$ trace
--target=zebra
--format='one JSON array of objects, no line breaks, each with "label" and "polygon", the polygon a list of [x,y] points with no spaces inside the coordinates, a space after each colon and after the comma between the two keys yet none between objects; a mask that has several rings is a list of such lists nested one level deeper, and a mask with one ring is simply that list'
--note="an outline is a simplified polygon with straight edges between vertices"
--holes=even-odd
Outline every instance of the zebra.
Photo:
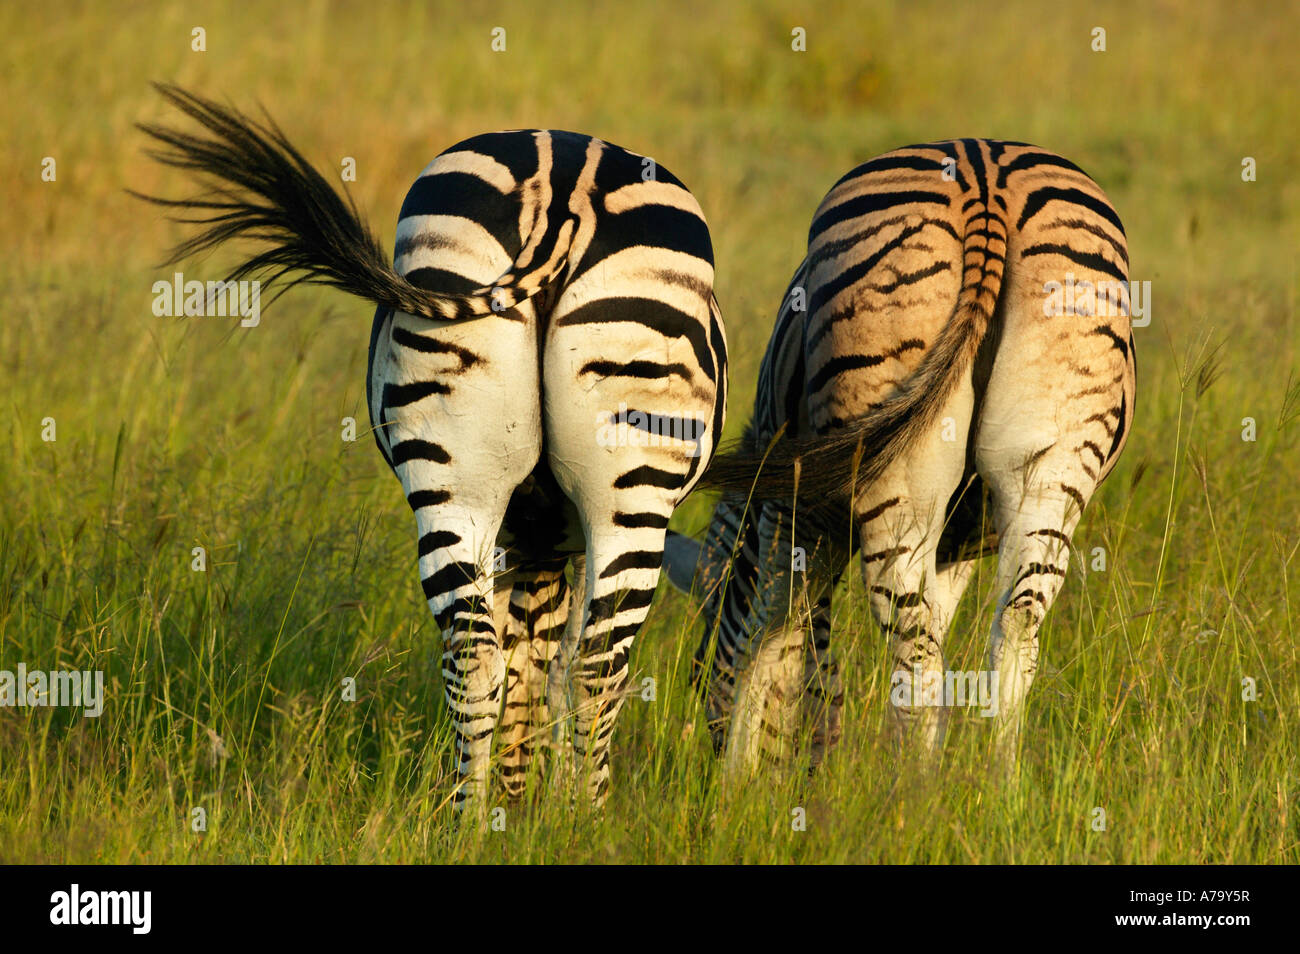
[{"label": "zebra", "polygon": [[673,585],[705,595],[707,627],[694,658],[715,746],[738,770],[787,756],[800,718],[811,722],[813,763],[839,735],[843,689],[829,642],[830,593],[857,553],[873,618],[890,641],[895,684],[904,688],[891,707],[890,732],[922,764],[931,764],[943,742],[944,708],[924,705],[923,689],[944,675],[943,640],[978,557],[997,553],[996,609],[988,647],[989,682],[995,677],[994,755],[1010,771],[1018,754],[1024,703],[1037,667],[1038,631],[1066,576],[1071,538],[1089,498],[1114,467],[1130,432],[1135,406],[1135,356],[1129,314],[1127,246],[1122,221],[1098,185],[1072,162],[1036,146],[1010,141],[964,139],[900,148],[858,166],[833,185],[812,219],[806,255],[788,287],[760,371],[752,417],[737,450],[717,456],[704,484],[723,491],[702,543],[673,533],[666,544],[666,568]]},{"label": "zebra", "polygon": [[576,777],[594,808],[603,806],[608,793],[610,738],[623,697],[630,650],[657,588],[668,518],[706,470],[725,419],[726,349],[709,230],[699,204],[679,179],[653,160],[587,135],[555,130],[497,131],[469,138],[438,155],[413,182],[400,211],[392,266],[353,204],[327,183],[268,117],[264,123],[176,86],[164,85],[162,97],[202,127],[198,134],[144,123],[156,160],[215,181],[215,191],[189,200],[144,196],[201,227],[173,251],[173,261],[244,236],[264,243],[230,278],[263,275],[287,289],[303,281],[329,285],[376,304],[368,351],[367,402],[375,440],[415,516],[420,584],[443,640],[441,666],[457,757],[454,806],[487,805],[495,737],[500,743],[499,774],[508,800],[522,797],[532,757],[553,746],[563,776]]}]

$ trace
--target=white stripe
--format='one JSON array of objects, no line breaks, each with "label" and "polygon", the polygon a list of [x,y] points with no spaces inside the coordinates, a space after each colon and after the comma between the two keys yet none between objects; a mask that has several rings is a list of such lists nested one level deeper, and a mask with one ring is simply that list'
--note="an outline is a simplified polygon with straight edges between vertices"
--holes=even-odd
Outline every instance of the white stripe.
[{"label": "white stripe", "polygon": [[660,205],[675,208],[697,215],[703,220],[703,213],[695,197],[679,186],[669,183],[651,181],[630,184],[617,189],[607,194],[604,201],[606,211],[612,214],[617,214],[647,205]]},{"label": "white stripe", "polygon": [[405,276],[415,269],[427,267],[449,270],[480,284],[490,283],[510,266],[510,257],[495,236],[479,222],[459,216],[435,215],[407,216],[398,222],[396,238],[399,245],[405,240],[427,235],[438,239],[437,247],[414,247],[395,258],[394,267],[398,274]]},{"label": "white stripe", "polygon": [[516,181],[509,168],[491,157],[472,151],[460,151],[438,156],[422,171],[419,178],[449,173],[462,173],[472,175],[491,185],[503,194],[508,193],[516,187]]}]

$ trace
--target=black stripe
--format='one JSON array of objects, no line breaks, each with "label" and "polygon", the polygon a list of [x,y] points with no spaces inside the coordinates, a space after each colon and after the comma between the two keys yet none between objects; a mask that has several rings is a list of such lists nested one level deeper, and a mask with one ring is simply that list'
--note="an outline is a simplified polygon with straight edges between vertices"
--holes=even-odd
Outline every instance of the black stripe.
[{"label": "black stripe", "polygon": [[399,214],[399,220],[418,215],[442,215],[468,218],[488,231],[501,245],[512,260],[516,258],[522,247],[519,234],[520,199],[517,193],[503,194],[484,180],[472,174],[459,172],[447,172],[418,178],[408,191]]},{"label": "black stripe", "polygon": [[[455,562],[447,565],[422,581],[422,586],[426,599],[431,599],[453,591],[458,588],[472,583],[477,577],[477,566],[471,562]],[[461,601],[457,601],[444,612],[450,615],[460,611],[456,608]]]},{"label": "black stripe", "polygon": [[1077,218],[1075,219],[1058,219],[1048,224],[1045,228],[1061,227],[1082,230],[1094,235],[1107,242],[1127,266],[1129,262],[1128,254],[1124,243],[1116,239],[1104,229],[1098,225]]},{"label": "black stripe", "polygon": [[988,198],[988,184],[985,169],[985,164],[978,140],[968,139],[962,139],[961,143],[967,159],[972,167],[981,202],[987,204]]},{"label": "black stripe", "polygon": [[698,419],[665,415],[629,408],[620,411],[612,417],[610,423],[623,424],[634,429],[661,437],[668,437],[685,441],[696,441],[705,431],[706,423]]},{"label": "black stripe", "polygon": [[1095,454],[1100,464],[1105,464],[1106,458],[1099,446],[1089,440],[1085,440],[1078,449],[1086,449]]},{"label": "black stripe", "polygon": [[1046,597],[1039,591],[1033,588],[1026,588],[1018,593],[1009,600],[1009,604],[1013,606],[1019,602],[1022,597],[1029,596],[1034,600],[1041,603],[1046,607],[1047,603]]},{"label": "black stripe", "polygon": [[961,171],[960,162],[960,157],[954,144],[950,142],[932,144],[936,148],[944,152],[953,162],[952,166],[955,180],[960,191],[964,193],[968,187],[964,176]]},{"label": "black stripe", "polygon": [[[845,238],[821,242],[814,253],[805,262],[801,269],[809,273],[825,260],[856,249],[866,240],[888,227],[905,224],[908,216],[900,215],[876,223]],[[962,241],[956,230],[949,222],[934,218],[924,218],[921,224],[944,231],[957,241]],[[792,280],[791,289],[797,283]],[[785,297],[789,298],[790,290]]]},{"label": "black stripe", "polygon": [[479,288],[479,283],[450,270],[430,267],[418,267],[405,273],[403,277],[414,286],[442,294],[467,294]]},{"label": "black stripe", "polygon": [[609,644],[615,645],[629,638],[635,638],[642,624],[640,623],[626,623],[613,627],[609,632],[607,636]]},{"label": "black stripe", "polygon": [[435,394],[440,395],[450,394],[452,389],[448,386],[438,381],[424,381],[399,385],[391,383],[384,384],[382,401],[385,408],[393,408],[408,405]]},{"label": "black stripe", "polygon": [[[936,261],[929,266],[910,273],[897,274],[895,280],[887,285],[872,286],[873,291],[883,294],[889,294],[897,290],[901,287],[912,285],[936,274],[950,270],[950,263],[946,261]],[[1001,258],[996,253],[986,252],[986,258]]]},{"label": "black stripe", "polygon": [[1053,539],[1057,539],[1068,547],[1070,544],[1070,538],[1065,534],[1058,530],[1047,528],[1027,532],[1026,536],[1045,536]]},{"label": "black stripe", "polygon": [[676,490],[680,488],[682,483],[682,477],[675,473],[645,465],[636,468],[621,475],[616,479],[613,485],[615,489],[624,489],[640,486],[652,486],[670,490]]},{"label": "black stripe", "polygon": [[1051,565],[1034,562],[1026,565],[1024,570],[1013,583],[1011,587],[1013,589],[1018,586],[1029,577],[1037,575],[1052,575],[1062,577],[1066,576],[1065,570]]},{"label": "black stripe", "polygon": [[923,594],[919,592],[896,593],[887,587],[879,585],[873,585],[870,590],[875,594],[886,597],[896,608],[911,608],[923,605],[925,601]]},{"label": "black stripe", "polygon": [[651,604],[654,594],[654,588],[621,590],[604,596],[591,599],[589,603],[589,624],[610,618],[620,611],[646,608]]},{"label": "black stripe", "polygon": [[1115,413],[1113,410],[1102,414],[1094,414],[1085,419],[1084,423],[1096,421],[1102,424],[1108,436],[1113,437],[1115,429],[1108,421],[1109,415]]},{"label": "black stripe", "polygon": [[808,394],[812,395],[817,393],[833,378],[845,372],[878,366],[886,360],[887,355],[843,355],[835,357],[824,363],[818,371],[808,382]]},{"label": "black stripe", "polygon": [[451,531],[430,531],[420,537],[418,543],[418,554],[422,557],[436,550],[448,547],[460,542],[462,538],[459,534]]},{"label": "black stripe", "polygon": [[489,157],[506,166],[516,182],[521,182],[535,174],[538,169],[538,156],[534,136],[539,130],[530,129],[479,134],[450,147],[443,155],[461,152],[475,152]]},{"label": "black stripe", "polygon": [[942,162],[921,156],[901,155],[887,155],[870,160],[858,166],[843,176],[828,190],[828,194],[849,181],[878,172],[896,169],[911,169],[919,171],[942,171]]},{"label": "black stripe", "polygon": [[392,459],[394,467],[402,463],[414,460],[427,460],[442,464],[451,463],[451,457],[439,444],[419,439],[410,439],[397,443],[392,449]]},{"label": "black stripe", "polygon": [[1094,328],[1092,333],[1097,334],[1103,334],[1111,339],[1114,347],[1120,351],[1127,358],[1129,351],[1129,343],[1113,331],[1108,325],[1102,324]]},{"label": "black stripe", "polygon": [[644,528],[663,529],[667,528],[669,521],[669,516],[653,512],[629,513],[619,511],[614,514],[613,521],[614,525],[629,528]]},{"label": "black stripe", "polygon": [[579,371],[579,375],[592,373],[605,377],[609,376],[632,377],[654,379],[676,375],[688,381],[692,379],[692,370],[686,365],[679,362],[669,364],[644,360],[621,362],[606,360],[595,360],[587,363]]},{"label": "black stripe", "polygon": [[1045,456],[1052,448],[1056,446],[1056,442],[1054,442],[1032,453],[1026,458],[1024,467],[1027,469]]},{"label": "black stripe", "polygon": [[891,358],[897,359],[903,352],[914,349],[924,349],[925,344],[921,339],[909,338],[899,343],[896,347],[878,355],[843,355],[835,357],[826,362],[808,382],[807,391],[810,396],[819,392],[832,377],[848,371],[874,367]]},{"label": "black stripe", "polygon": [[1128,397],[1122,391],[1119,418],[1107,460],[1112,458],[1118,453],[1126,428],[1127,406],[1126,402]]},{"label": "black stripe", "polygon": [[815,315],[825,304],[869,274],[879,263],[925,227],[924,221],[915,225],[902,228],[897,236],[885,243],[873,253],[855,264],[840,271],[830,280],[819,284],[809,299],[808,308],[809,315]]},{"label": "black stripe", "polygon": [[481,360],[479,356],[461,346],[420,335],[399,326],[393,328],[392,337],[393,342],[406,348],[424,353],[444,353],[456,356],[459,360],[462,368],[472,367]]},{"label": "black stripe", "polygon": [[[452,617],[447,625],[439,624],[444,630],[449,628],[460,635],[476,633],[496,637],[493,620],[477,614],[477,616],[466,616]],[[472,645],[495,645],[495,639],[473,641]],[[456,643],[459,649],[469,644],[463,640]],[[477,702],[488,697],[482,696],[466,702]],[[440,618],[445,619],[448,614],[443,614]]]},{"label": "black stripe", "polygon": [[889,509],[899,504],[901,498],[897,497],[893,497],[883,501],[863,514],[859,519],[860,523],[865,523],[873,520]]},{"label": "black stripe", "polygon": [[[604,143],[604,148],[596,170],[594,191],[599,194],[609,194],[626,185],[640,183],[645,170],[643,163],[645,157],[609,143]],[[685,185],[664,166],[656,163],[654,169],[654,181],[676,185],[684,189]],[[556,135],[574,135],[566,133],[560,133]]]},{"label": "black stripe", "polygon": [[[997,240],[1005,243],[1007,237],[1005,231],[1001,232],[995,231],[987,227],[980,229],[968,229],[966,235],[968,239],[983,237],[986,241],[986,246],[979,250],[1000,258],[1004,256],[988,248],[988,241]],[[972,223],[979,218],[985,218],[991,223],[1003,224],[1000,220],[988,213],[984,213],[971,219]]]},{"label": "black stripe", "polygon": [[[705,371],[706,378],[715,384],[712,433],[714,445],[720,439],[723,427],[727,395],[727,363],[728,357],[721,317],[720,308],[711,307],[709,342],[711,350],[716,359]],[[699,459],[692,459],[692,477]],[[711,303],[716,305],[716,300]]]},{"label": "black stripe", "polygon": [[786,436],[791,438],[798,437],[797,433],[800,407],[803,401],[805,387],[804,380],[806,372],[806,352],[803,347],[796,350],[796,363],[789,378],[784,399],[784,420],[790,422],[790,427]]},{"label": "black stripe", "polygon": [[1124,235],[1124,230],[1118,215],[1110,205],[1098,198],[1080,190],[1071,188],[1044,187],[1034,191],[1027,199],[1016,229],[1021,230],[1027,221],[1035,215],[1050,201],[1057,200],[1073,203],[1088,209],[1111,223]]},{"label": "black stripe", "polygon": [[615,215],[600,213],[596,229],[598,240],[594,241],[570,276],[571,280],[580,277],[609,255],[631,248],[643,246],[690,255],[713,265],[713,251],[707,224],[696,213],[664,205],[651,204],[636,207]]},{"label": "black stripe", "polygon": [[368,351],[366,379],[366,402],[371,414],[372,435],[379,450],[390,468],[393,466],[387,445],[386,423],[381,402],[377,409],[378,413],[376,418],[376,406],[374,390],[374,365],[378,350],[381,334],[390,322],[393,314],[392,309],[378,305],[372,325]]},{"label": "black stripe", "polygon": [[599,579],[605,579],[616,576],[623,571],[635,569],[658,569],[662,566],[663,556],[662,551],[653,551],[643,550],[625,552],[610,562],[601,573]]},{"label": "black stripe", "polygon": [[556,327],[567,327],[593,324],[626,322],[639,324],[665,337],[687,339],[693,349],[698,365],[711,377],[713,373],[713,362],[707,338],[708,331],[696,318],[660,301],[637,297],[609,297],[587,302],[556,320]]},{"label": "black stripe", "polygon": [[949,202],[949,197],[941,193],[918,190],[872,193],[848,200],[833,207],[814,219],[810,231],[810,241],[817,235],[840,223],[872,213],[882,211],[907,203],[926,203],[947,206]]},{"label": "black stripe", "polygon": [[904,554],[910,551],[911,548],[906,546],[900,546],[898,547],[893,547],[871,553],[864,553],[861,558],[863,563],[869,563]]},{"label": "black stripe", "polygon": [[1056,243],[1040,243],[1024,249],[1021,253],[1021,259],[1036,255],[1055,254],[1064,257],[1081,266],[1110,275],[1119,282],[1127,282],[1127,276],[1122,268],[1099,253],[1083,252],[1064,244]]},{"label": "black stripe", "polygon": [[450,500],[452,496],[451,492],[446,490],[418,490],[408,494],[408,502],[413,511],[423,507],[439,505]]},{"label": "black stripe", "polygon": [[1010,173],[1028,170],[1042,166],[1050,166],[1062,168],[1077,172],[1083,175],[1087,175],[1081,168],[1068,160],[1058,155],[1047,153],[1031,153],[1023,153],[998,169],[997,188],[1005,187],[1007,178]]}]

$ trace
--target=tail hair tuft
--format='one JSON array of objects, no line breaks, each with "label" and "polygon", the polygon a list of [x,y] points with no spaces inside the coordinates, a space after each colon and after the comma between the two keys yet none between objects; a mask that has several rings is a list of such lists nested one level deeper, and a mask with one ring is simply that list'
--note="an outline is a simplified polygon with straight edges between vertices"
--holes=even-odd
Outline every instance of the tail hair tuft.
[{"label": "tail hair tuft", "polygon": [[298,151],[268,115],[263,123],[173,84],[154,83],[155,88],[167,102],[198,123],[202,130],[192,133],[146,122],[136,126],[157,144],[148,154],[163,164],[199,175],[212,183],[208,192],[180,200],[128,191],[136,197],[171,210],[173,220],[199,227],[199,231],[170,250],[168,264],[214,249],[235,238],[253,239],[265,247],[242,261],[229,276],[232,281],[256,276],[267,286],[280,285],[279,294],[301,283],[326,284],[383,306],[430,318],[458,318],[465,307],[453,296],[443,296],[415,286],[394,271],[375,236],[364,223],[353,201],[334,189]]}]

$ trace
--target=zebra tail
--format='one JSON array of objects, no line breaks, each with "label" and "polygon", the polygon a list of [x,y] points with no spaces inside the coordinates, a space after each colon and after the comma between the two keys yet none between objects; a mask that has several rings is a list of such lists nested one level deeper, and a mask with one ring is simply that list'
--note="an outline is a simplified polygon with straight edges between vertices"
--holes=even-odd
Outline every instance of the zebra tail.
[{"label": "zebra tail", "polygon": [[167,264],[214,249],[235,237],[259,240],[266,247],[242,261],[228,277],[232,281],[260,275],[263,285],[283,284],[279,294],[300,283],[327,284],[384,307],[432,319],[467,319],[507,309],[538,290],[483,288],[465,295],[444,294],[417,287],[395,272],[378,241],[361,218],[354,203],[334,189],[292,145],[271,118],[262,124],[235,110],[171,84],[152,84],[168,102],[202,126],[202,132],[190,133],[164,126],[137,123],[137,127],[162,147],[146,151],[154,160],[211,179],[212,190],[186,199],[171,199],[127,191],[149,202],[173,210],[173,220],[201,228],[170,251]]},{"label": "zebra tail", "polygon": [[[988,257],[986,247],[971,242],[988,239],[971,234],[980,230],[968,225],[963,242],[963,262],[976,254],[984,259],[981,265],[966,265],[965,274],[976,274],[964,283],[951,316],[915,371],[877,409],[823,435],[759,446],[747,435],[736,448],[716,456],[699,485],[727,495],[752,496],[757,499],[792,499],[796,494],[811,501],[842,498],[873,482],[916,441],[931,430],[942,408],[969,369],[993,321],[1002,281],[1001,262]],[[796,483],[796,461],[801,465]],[[992,260],[998,267],[989,269]]]}]

